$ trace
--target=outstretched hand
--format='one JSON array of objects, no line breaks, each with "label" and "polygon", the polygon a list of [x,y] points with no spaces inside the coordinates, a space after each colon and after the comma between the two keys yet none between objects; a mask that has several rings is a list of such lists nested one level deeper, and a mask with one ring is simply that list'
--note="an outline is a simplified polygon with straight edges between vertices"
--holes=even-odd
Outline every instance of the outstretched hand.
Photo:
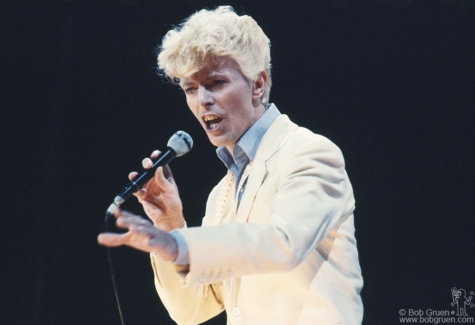
[{"label": "outstretched hand", "polygon": [[178,252],[177,244],[171,235],[167,232],[159,229],[153,225],[150,221],[129,212],[117,209],[115,213],[117,227],[128,230],[127,232],[119,234],[117,233],[101,233],[98,237],[99,244],[110,247],[114,247],[126,245],[139,250],[150,253],[155,253],[163,259],[167,261],[173,261],[176,259]]},{"label": "outstretched hand", "polygon": [[[154,177],[140,190],[134,193],[143,207],[145,212],[157,228],[166,231],[170,231],[177,228],[181,228],[185,222],[182,212],[182,203],[178,193],[178,189],[173,177],[170,167],[167,164],[166,166],[157,168]],[[151,158],[145,158],[142,162],[143,168],[148,169],[152,167],[153,163],[152,159],[156,159],[160,152],[156,150],[152,153]],[[137,175],[136,171],[129,174],[129,179],[131,180]]]}]

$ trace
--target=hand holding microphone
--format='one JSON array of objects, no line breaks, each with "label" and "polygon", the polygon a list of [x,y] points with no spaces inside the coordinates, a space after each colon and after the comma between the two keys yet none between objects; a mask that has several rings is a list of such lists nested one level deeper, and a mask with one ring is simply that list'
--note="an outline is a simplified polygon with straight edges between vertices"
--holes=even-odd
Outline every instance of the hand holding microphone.
[{"label": "hand holding microphone", "polygon": [[[115,197],[114,201],[107,210],[107,214],[113,214],[122,203],[134,193],[143,207],[148,217],[154,222],[155,226],[163,230],[168,231],[183,225],[184,221],[182,214],[182,206],[177,187],[175,183],[170,169],[167,165],[173,158],[181,156],[188,152],[193,147],[193,142],[190,136],[186,133],[182,131],[178,131],[172,136],[168,142],[168,147],[162,153],[155,151],[151,155],[152,160],[144,158],[143,165],[146,170],[139,174],[135,173],[129,174],[130,182],[120,194]],[[149,182],[153,177],[153,181]]]},{"label": "hand holding microphone", "polygon": [[144,185],[153,177],[154,173],[158,167],[164,166],[169,163],[172,159],[183,155],[190,151],[193,145],[192,139],[185,131],[178,131],[169,139],[166,150],[158,156],[158,157],[151,168],[146,170],[141,174],[134,177],[120,194],[115,197],[113,202],[106,212],[113,213],[117,207],[118,207],[135,192],[141,190]]}]

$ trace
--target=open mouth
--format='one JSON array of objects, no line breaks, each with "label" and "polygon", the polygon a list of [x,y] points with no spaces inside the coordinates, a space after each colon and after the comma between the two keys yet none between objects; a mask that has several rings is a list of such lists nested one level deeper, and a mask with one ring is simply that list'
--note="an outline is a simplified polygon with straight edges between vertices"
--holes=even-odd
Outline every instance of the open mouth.
[{"label": "open mouth", "polygon": [[216,116],[212,115],[209,115],[204,117],[204,120],[207,130],[213,130],[217,128],[222,120],[222,119]]}]

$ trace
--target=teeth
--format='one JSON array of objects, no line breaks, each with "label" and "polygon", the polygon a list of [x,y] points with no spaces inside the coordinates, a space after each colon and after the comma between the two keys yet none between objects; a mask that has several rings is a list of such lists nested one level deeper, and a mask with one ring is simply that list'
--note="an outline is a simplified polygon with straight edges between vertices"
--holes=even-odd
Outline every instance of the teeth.
[{"label": "teeth", "polygon": [[215,115],[207,115],[203,117],[203,119],[206,125],[206,128],[210,130],[213,130],[219,127],[219,125],[221,122],[221,118]]},{"label": "teeth", "polygon": [[206,121],[208,121],[213,120],[218,118],[217,116],[211,115],[207,115],[209,116],[205,116],[204,119]]}]

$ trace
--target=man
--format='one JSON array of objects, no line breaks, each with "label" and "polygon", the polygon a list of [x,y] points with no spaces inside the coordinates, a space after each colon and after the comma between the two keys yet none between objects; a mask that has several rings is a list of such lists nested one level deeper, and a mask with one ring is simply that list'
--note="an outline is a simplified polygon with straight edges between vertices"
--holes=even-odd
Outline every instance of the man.
[{"label": "man", "polygon": [[[177,188],[168,167],[158,169],[154,178],[136,195],[153,223],[124,211],[116,212],[117,225],[128,230],[125,234],[100,234],[98,241],[108,246],[128,245],[150,253],[158,293],[171,316],[179,324],[199,324],[226,310],[229,324],[275,325],[280,324],[314,325],[319,324],[361,324],[363,309],[360,296],[362,280],[354,234],[354,201],[352,189],[344,168],[344,161],[340,150],[329,140],[294,124],[273,105],[268,103],[271,84],[269,41],[252,17],[236,15],[230,7],[220,7],[213,11],[203,10],[193,15],[178,28],[167,33],[163,41],[158,59],[159,66],[170,79],[178,80],[185,93],[188,106],[204,128],[219,157],[228,167],[228,173],[209,195],[202,227],[186,228]],[[150,168],[153,162],[147,158],[143,161],[144,168]]]}]

